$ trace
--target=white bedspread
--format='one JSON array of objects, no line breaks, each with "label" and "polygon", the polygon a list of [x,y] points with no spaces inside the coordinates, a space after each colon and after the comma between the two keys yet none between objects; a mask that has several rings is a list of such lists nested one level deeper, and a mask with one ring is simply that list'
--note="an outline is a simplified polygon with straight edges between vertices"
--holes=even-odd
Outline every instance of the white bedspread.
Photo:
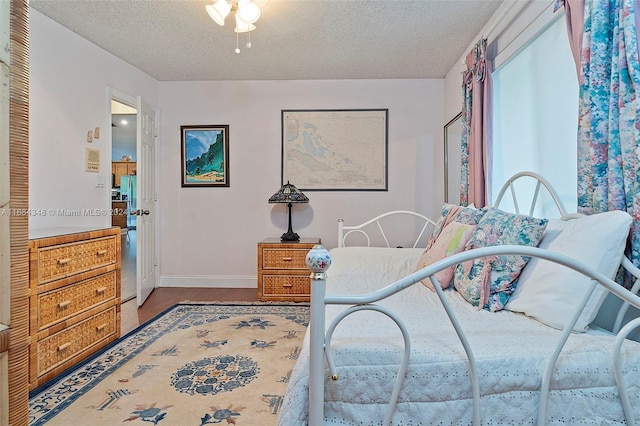
[{"label": "white bedspread", "polygon": [[[540,379],[546,359],[555,348],[560,332],[522,315],[504,311],[492,313],[472,307],[454,291],[446,290],[446,296],[463,326],[479,365],[482,423],[487,424],[536,424]],[[409,366],[393,420],[394,425],[472,424],[472,397],[466,355],[435,293],[418,284],[380,303],[392,309],[400,316],[410,332],[412,347]],[[327,379],[325,389],[325,424],[358,425],[378,425],[382,422],[403,349],[402,337],[394,323],[385,316],[374,312],[359,312],[346,318],[335,331],[332,344],[339,380],[334,382]],[[547,422],[551,424],[624,424],[624,418],[611,369],[611,350],[614,337],[595,333],[572,334],[556,365],[552,379]],[[411,273],[422,249],[338,248],[331,251],[333,263],[328,271],[327,294],[356,294],[372,291]],[[308,405],[308,333],[302,351],[292,374],[279,419],[279,426],[306,425]],[[623,347],[625,376],[636,413],[636,418],[640,419],[640,343],[628,342]],[[346,307],[332,306],[327,308],[327,324]]]}]

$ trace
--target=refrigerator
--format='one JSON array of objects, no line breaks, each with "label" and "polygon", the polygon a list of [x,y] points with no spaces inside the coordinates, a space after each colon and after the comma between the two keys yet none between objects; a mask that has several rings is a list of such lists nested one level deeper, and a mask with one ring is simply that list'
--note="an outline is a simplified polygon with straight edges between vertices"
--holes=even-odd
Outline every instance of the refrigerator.
[{"label": "refrigerator", "polygon": [[120,186],[121,200],[127,201],[127,226],[129,230],[136,230],[136,215],[131,215],[131,210],[137,210],[136,183],[137,175],[127,175],[125,176],[121,176],[120,181]]}]

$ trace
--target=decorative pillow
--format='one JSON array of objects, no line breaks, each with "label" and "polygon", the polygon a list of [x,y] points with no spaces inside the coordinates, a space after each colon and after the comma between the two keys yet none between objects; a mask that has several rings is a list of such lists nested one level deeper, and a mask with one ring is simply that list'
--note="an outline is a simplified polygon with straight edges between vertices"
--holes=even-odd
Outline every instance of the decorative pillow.
[{"label": "decorative pillow", "polygon": [[[539,247],[569,256],[594,268],[611,279],[615,277],[623,255],[632,219],[628,213],[621,211],[610,211],[567,221],[555,220],[550,221],[540,243]],[[522,272],[516,289],[505,308],[509,310],[524,313],[553,328],[562,329],[570,321],[579,305],[593,285],[592,281],[584,275],[555,263],[533,258]],[[584,332],[596,316],[607,294],[606,288],[597,285],[573,329],[576,332]]]},{"label": "decorative pillow", "polygon": [[445,203],[442,208],[441,215],[436,224],[427,244],[427,250],[434,244],[442,230],[446,227],[446,225],[454,221],[464,224],[473,225],[477,225],[480,220],[487,210],[486,208],[478,209],[471,207],[464,207]]},{"label": "decorative pillow", "polygon": [[[461,252],[470,238],[476,226],[474,225],[468,225],[454,221],[447,224],[441,231],[436,241],[432,244],[430,248],[426,249],[418,261],[415,268],[414,272],[434,263],[448,256]],[[438,281],[442,289],[446,289],[452,282],[455,265],[435,273],[435,277]],[[429,278],[425,278],[421,282],[428,288],[434,292],[434,289]]]},{"label": "decorative pillow", "polygon": [[[494,312],[503,309],[505,304],[516,287],[518,276],[530,257],[515,255],[503,255],[486,257],[472,260],[456,266],[454,274],[454,285],[457,291],[471,304]],[[512,244],[516,245],[537,246],[547,225],[548,220],[519,214],[508,213],[491,207],[478,224],[464,250],[488,246]]]}]

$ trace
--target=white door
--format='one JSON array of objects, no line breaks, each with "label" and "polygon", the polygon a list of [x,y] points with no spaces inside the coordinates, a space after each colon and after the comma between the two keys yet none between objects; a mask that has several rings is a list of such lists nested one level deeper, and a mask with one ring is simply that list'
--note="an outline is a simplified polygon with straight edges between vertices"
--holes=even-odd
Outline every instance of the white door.
[{"label": "white door", "polygon": [[156,286],[157,276],[156,229],[157,212],[156,207],[155,170],[156,124],[155,112],[138,97],[137,102],[137,181],[136,232],[137,236],[136,255],[137,295],[137,305],[141,306]]}]

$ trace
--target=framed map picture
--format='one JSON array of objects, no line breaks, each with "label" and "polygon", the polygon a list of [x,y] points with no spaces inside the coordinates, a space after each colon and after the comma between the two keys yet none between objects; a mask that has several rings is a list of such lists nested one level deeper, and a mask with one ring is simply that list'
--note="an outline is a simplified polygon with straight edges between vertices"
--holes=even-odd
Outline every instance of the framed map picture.
[{"label": "framed map picture", "polygon": [[229,125],[193,125],[191,126],[181,126],[181,168],[182,172],[181,181],[181,187],[229,187]]},{"label": "framed map picture", "polygon": [[387,191],[388,122],[388,109],[358,109],[356,110],[282,110],[282,184],[289,182],[302,190],[340,190]]}]

